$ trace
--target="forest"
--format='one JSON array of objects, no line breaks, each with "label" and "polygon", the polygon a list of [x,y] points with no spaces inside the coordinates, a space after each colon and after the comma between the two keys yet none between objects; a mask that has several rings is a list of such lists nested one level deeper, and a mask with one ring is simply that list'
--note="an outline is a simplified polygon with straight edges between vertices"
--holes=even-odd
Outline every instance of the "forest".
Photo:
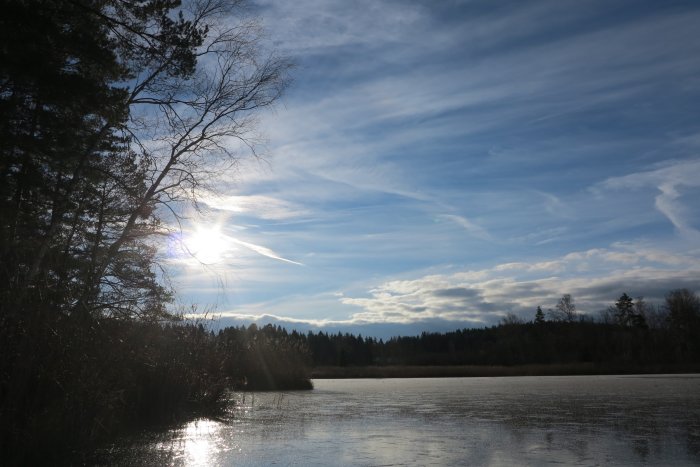
[{"label": "forest", "polygon": [[11,0],[4,2],[0,23],[0,453],[3,465],[33,465],[59,462],[130,430],[220,413],[230,390],[310,389],[309,368],[325,366],[450,365],[510,365],[583,362],[652,365],[696,365],[700,359],[698,295],[687,290],[671,291],[663,310],[655,314],[628,298],[621,297],[604,320],[585,320],[564,303],[547,318],[542,312],[526,323],[512,316],[496,327],[379,340],[346,334],[300,333],[271,326],[210,330],[208,323],[187,321],[176,307],[159,247],[166,238],[176,237],[189,211],[198,209],[197,195],[214,183],[215,176],[246,155],[255,156],[255,114],[275,104],[289,84],[290,62],[264,46],[260,25],[246,16],[241,2],[221,0],[52,0]]},{"label": "forest", "polygon": [[[197,197],[211,186],[215,176],[235,164],[240,157],[257,155],[254,134],[256,113],[274,104],[288,84],[289,61],[263,46],[261,26],[246,14],[243,2],[223,0],[12,0],[4,2],[0,24],[0,455],[3,465],[37,465],[103,440],[130,427],[175,420],[194,411],[209,410],[223,400],[223,389],[246,383],[255,388],[264,380],[235,358],[218,360],[203,328],[181,321],[163,261],[161,244],[177,235],[190,212],[198,210]],[[263,358],[263,344],[249,344],[258,360]],[[293,385],[309,386],[305,375]]]},{"label": "forest", "polygon": [[546,313],[539,307],[533,311],[532,320],[526,321],[512,315],[506,315],[498,326],[464,329],[446,333],[423,333],[419,336],[394,337],[386,341],[345,334],[310,333],[302,339],[308,344],[313,366],[414,365],[496,365],[500,366],[574,364],[585,363],[594,365],[601,372],[607,367],[620,372],[628,369],[662,371],[673,371],[674,366],[681,368],[697,368],[700,363],[700,299],[697,294],[686,289],[669,291],[663,305],[654,308],[641,299],[634,300],[624,293],[605,310],[594,316],[577,312],[571,295],[565,294],[555,308]]},{"label": "forest", "polygon": [[[686,369],[697,371],[700,363],[700,296],[686,289],[679,289],[668,292],[664,305],[652,307],[640,299],[634,300],[625,293],[607,309],[594,316],[576,313],[571,296],[564,295],[555,309],[545,314],[539,306],[533,313],[532,320],[526,321],[507,314],[497,326],[468,328],[442,333],[425,332],[417,336],[397,336],[386,340],[345,333],[309,332],[305,334],[269,324],[259,330],[279,342],[293,342],[302,362],[315,370],[321,367],[446,366],[509,366],[538,365],[546,366],[587,364],[592,372],[622,371],[669,372]],[[220,330],[218,337],[248,332],[245,327]],[[359,373],[332,371],[329,375],[340,376]],[[576,372],[583,367],[571,367],[571,371]],[[316,376],[325,372],[313,371]]]}]

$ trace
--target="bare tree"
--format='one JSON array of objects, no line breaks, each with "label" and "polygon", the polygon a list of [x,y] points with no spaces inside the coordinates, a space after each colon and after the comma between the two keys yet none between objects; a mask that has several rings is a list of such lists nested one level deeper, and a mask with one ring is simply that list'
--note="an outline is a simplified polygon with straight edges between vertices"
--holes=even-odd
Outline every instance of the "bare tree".
[{"label": "bare tree", "polygon": [[[256,118],[260,110],[275,103],[288,84],[289,62],[266,50],[260,25],[246,15],[243,2],[232,0],[195,0],[144,2],[67,0],[51,7],[45,17],[56,29],[36,35],[45,39],[46,69],[58,78],[35,81],[26,78],[23,67],[0,66],[1,102],[15,115],[0,130],[4,132],[1,150],[8,163],[0,168],[6,182],[2,192],[7,221],[0,227],[0,254],[3,260],[1,293],[8,310],[35,309],[38,300],[46,310],[93,312],[104,307],[131,310],[155,283],[153,238],[169,233],[169,226],[179,224],[185,204],[197,207],[197,194],[244,153],[256,155]],[[91,38],[90,48],[75,45],[86,37]],[[136,277],[151,276],[147,281],[132,281]]]},{"label": "bare tree", "polygon": [[[136,42],[141,41],[150,53],[139,56],[129,99],[131,117],[125,129],[134,143],[132,148],[139,153],[140,163],[146,169],[148,185],[138,204],[119,229],[95,271],[94,277],[100,282],[114,275],[113,267],[119,251],[134,236],[155,234],[152,229],[143,229],[142,219],[159,207],[170,213],[174,221],[180,222],[179,203],[190,203],[196,206],[197,194],[211,179],[236,162],[241,147],[255,155],[254,127],[256,122],[256,111],[271,105],[280,97],[288,82],[289,62],[263,51],[260,28],[253,19],[234,23],[231,1],[197,0],[189,3],[185,16],[189,21],[189,42],[201,42],[195,49],[195,61],[190,72],[173,73],[172,69],[181,52],[175,48],[164,52],[152,46],[149,34],[131,34]],[[94,301],[94,295],[100,288],[96,281],[91,296],[83,296],[82,305]]]},{"label": "bare tree", "polygon": [[[41,276],[56,276],[63,290],[75,283],[76,299],[67,299],[73,309],[89,312],[114,303],[126,302],[127,288],[120,286],[130,283],[127,256],[136,258],[150,237],[167,233],[166,225],[158,220],[169,213],[173,222],[180,223],[180,203],[196,203],[196,194],[226,168],[234,165],[242,150],[255,155],[256,139],[254,132],[257,111],[273,104],[280,96],[288,83],[289,62],[266,51],[262,39],[262,30],[254,19],[245,18],[242,2],[222,0],[190,0],[176,13],[168,2],[151,7],[129,2],[110,1],[98,7],[90,3],[76,2],[75,6],[81,13],[102,25],[113,46],[116,63],[112,75],[112,100],[99,115],[88,115],[92,131],[82,142],[80,152],[72,154],[70,162],[57,173],[49,219],[32,257],[19,290],[29,291]],[[66,252],[65,257],[72,258],[79,250],[87,259],[83,271],[62,278],[61,271],[54,273],[50,263],[58,250]],[[95,183],[112,186],[101,194]],[[146,255],[153,260],[153,250]]]},{"label": "bare tree", "polygon": [[578,315],[574,301],[570,294],[564,294],[559,300],[554,310],[549,309],[549,316],[552,321],[558,321],[573,322],[578,320]]},{"label": "bare tree", "polygon": [[666,297],[665,307],[668,312],[668,316],[669,322],[673,329],[681,333],[693,334],[700,329],[700,296],[688,289],[676,289],[669,292]]},{"label": "bare tree", "polygon": [[509,312],[499,320],[499,325],[503,326],[507,326],[523,324],[523,320],[515,314],[511,312]]}]

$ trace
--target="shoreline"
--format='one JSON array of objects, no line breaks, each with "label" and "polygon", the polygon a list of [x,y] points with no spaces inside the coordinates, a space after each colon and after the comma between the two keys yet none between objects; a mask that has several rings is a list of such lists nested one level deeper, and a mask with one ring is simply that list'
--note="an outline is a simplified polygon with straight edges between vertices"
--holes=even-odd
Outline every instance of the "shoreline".
[{"label": "shoreline", "polygon": [[620,365],[584,363],[574,364],[533,364],[510,366],[484,365],[413,366],[351,366],[347,367],[333,366],[318,367],[311,369],[309,377],[313,379],[349,379],[372,378],[438,378],[461,377],[497,377],[520,376],[558,376],[632,374],[669,374],[700,373],[700,365]]}]

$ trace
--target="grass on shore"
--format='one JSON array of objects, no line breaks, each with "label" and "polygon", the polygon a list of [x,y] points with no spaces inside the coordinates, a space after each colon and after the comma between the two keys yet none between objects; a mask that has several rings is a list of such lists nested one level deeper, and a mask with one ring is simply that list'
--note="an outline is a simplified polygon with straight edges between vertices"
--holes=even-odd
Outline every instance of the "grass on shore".
[{"label": "grass on shore", "polygon": [[439,377],[488,377],[511,376],[544,376],[620,374],[657,374],[680,373],[700,373],[700,365],[600,365],[592,363],[573,363],[571,364],[536,364],[509,366],[465,365],[453,366],[351,366],[347,367],[333,366],[315,367],[311,372],[311,379],[375,378],[416,378]]}]

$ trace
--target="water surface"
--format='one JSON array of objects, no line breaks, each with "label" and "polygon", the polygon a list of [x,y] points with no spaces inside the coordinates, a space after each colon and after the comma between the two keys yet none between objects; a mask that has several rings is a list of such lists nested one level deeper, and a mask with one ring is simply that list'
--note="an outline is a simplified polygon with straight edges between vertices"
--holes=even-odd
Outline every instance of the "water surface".
[{"label": "water surface", "polygon": [[106,453],[111,462],[123,465],[493,465],[622,465],[637,464],[660,465],[700,465],[700,375],[648,375],[644,376],[594,376],[347,380],[315,380],[315,391],[232,394],[231,416],[222,421],[198,420],[165,433],[145,433]]}]

